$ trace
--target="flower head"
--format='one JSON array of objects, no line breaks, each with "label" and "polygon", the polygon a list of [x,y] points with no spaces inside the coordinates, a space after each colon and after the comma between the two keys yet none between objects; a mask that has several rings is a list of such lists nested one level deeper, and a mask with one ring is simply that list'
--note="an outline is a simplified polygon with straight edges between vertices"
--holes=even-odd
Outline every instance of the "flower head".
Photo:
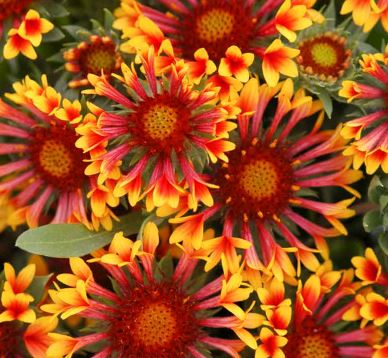
[{"label": "flower head", "polygon": [[64,58],[66,62],[65,66],[66,70],[77,75],[79,78],[71,80],[69,83],[69,87],[75,88],[73,87],[85,86],[89,84],[87,77],[90,74],[101,75],[102,71],[106,77],[109,78],[111,74],[118,71],[122,62],[121,54],[117,50],[115,42],[110,37],[106,36],[91,35],[87,41],[83,41],[73,48],[69,49],[64,52]]},{"label": "flower head", "polygon": [[[256,112],[252,119],[250,115],[238,115],[240,137],[236,141],[236,149],[228,153],[228,162],[217,167],[209,174],[220,189],[212,189],[211,193],[214,198],[214,205],[194,215],[169,219],[173,223],[180,224],[171,236],[171,242],[183,241],[184,246],[200,247],[204,223],[219,214],[223,222],[223,237],[230,237],[236,234],[236,229],[240,227],[239,236],[253,244],[245,252],[245,258],[248,266],[256,269],[263,266],[257,252],[261,252],[264,263],[278,278],[283,279],[283,272],[295,276],[295,271],[287,253],[294,252],[299,261],[314,271],[317,263],[313,253],[315,249],[308,247],[297,238],[289,225],[291,221],[314,238],[337,236],[348,233],[340,220],[354,215],[354,211],[348,208],[354,199],[345,200],[334,203],[328,203],[305,197],[304,189],[331,186],[339,186],[355,195],[360,195],[348,186],[361,178],[362,173],[349,169],[349,161],[340,154],[345,144],[339,134],[339,130],[327,131],[318,130],[323,118],[321,112],[313,131],[303,136],[291,136],[297,124],[311,116],[321,108],[319,103],[314,102],[302,89],[293,94],[293,84],[291,80],[286,81],[276,88],[263,85],[259,87],[256,80],[250,80],[245,86],[252,87],[250,91],[258,92],[258,97],[243,90],[241,103],[246,104],[255,101]],[[300,214],[302,209],[313,210],[328,222],[327,226],[318,225]],[[274,115],[266,112],[267,104],[276,96],[277,106]],[[281,247],[276,239],[275,230],[284,238],[290,247]],[[265,123],[266,115],[273,118],[268,127]]]},{"label": "flower head", "polygon": [[[289,0],[284,1],[281,7],[282,1],[274,1],[256,7],[251,1],[241,0],[221,0],[190,2],[189,4],[179,0],[171,2],[159,1],[170,11],[165,13],[150,7],[132,2],[122,1],[118,12],[120,24],[119,28],[123,31],[123,38],[129,38],[128,44],[134,44],[132,39],[139,35],[139,30],[142,26],[142,17],[141,13],[153,21],[173,44],[179,57],[189,60],[193,60],[195,51],[201,48],[206,49],[210,59],[219,63],[229,47],[236,46],[244,53],[249,52],[261,54],[269,43],[280,33],[293,42],[296,37],[295,32],[310,26],[312,22],[308,13],[308,7],[304,4],[295,4]],[[125,18],[128,26],[121,26]],[[147,39],[143,36],[143,40]]]},{"label": "flower head", "polygon": [[[47,84],[47,79],[43,76],[41,85],[31,79],[27,76],[23,82],[18,82],[14,84],[15,93],[6,94],[7,98],[15,104],[16,108],[0,99],[1,135],[7,138],[13,138],[13,142],[4,142],[0,144],[1,153],[7,161],[0,167],[0,190],[9,193],[12,202],[18,209],[14,214],[24,218],[28,225],[33,227],[49,221],[58,223],[80,221],[87,224],[87,204],[84,197],[92,187],[90,180],[84,173],[86,165],[83,161],[85,157],[80,149],[75,148],[76,134],[70,121],[57,118],[55,113],[61,109],[62,113],[73,106],[61,108],[61,95]],[[51,207],[53,215],[45,216]],[[69,113],[68,118],[74,118],[74,115]]]},{"label": "flower head", "polygon": [[[68,276],[58,276],[58,280],[70,287],[66,288],[59,288],[51,294],[57,303],[42,306],[42,309],[51,313],[61,314],[62,319],[74,314],[93,319],[99,323],[91,334],[72,338],[60,335],[51,336],[57,341],[49,348],[47,354],[60,357],[74,352],[97,342],[102,342],[98,352],[101,356],[124,355],[128,357],[157,356],[175,357],[189,355],[200,356],[203,349],[220,350],[232,356],[237,356],[237,352],[243,348],[244,343],[238,340],[231,340],[212,335],[213,328],[233,329],[238,335],[251,338],[256,343],[245,327],[253,328],[259,325],[259,316],[244,311],[235,304],[248,298],[253,289],[241,286],[241,276],[237,274],[227,279],[221,276],[206,284],[196,288],[192,284],[192,275],[198,261],[194,256],[184,253],[180,258],[174,270],[169,273],[159,264],[154,255],[159,240],[156,226],[149,222],[145,227],[142,241],[133,242],[118,233],[107,251],[102,251],[93,261],[99,262],[109,274],[114,282],[115,290],[104,288],[93,279],[93,266],[86,264],[82,259],[74,258],[70,260],[73,272],[73,280]],[[209,311],[222,307],[237,312],[239,317],[233,315],[215,316]]]},{"label": "flower head", "polygon": [[147,196],[148,208],[159,207],[167,203],[174,208],[178,207],[180,197],[188,188],[194,208],[200,200],[207,205],[213,204],[208,189],[211,185],[196,167],[194,157],[198,158],[199,169],[202,165],[200,157],[205,161],[216,151],[220,159],[225,151],[233,149],[233,145],[225,139],[235,126],[227,121],[229,113],[217,100],[217,90],[209,86],[201,90],[197,89],[186,82],[186,69],[173,65],[168,73],[161,75],[156,73],[155,64],[158,58],[151,47],[145,57],[141,56],[141,62],[146,77],[145,81],[141,80],[134,66],[122,65],[122,76],[116,76],[129,90],[125,95],[108,83],[105,76],[88,75],[94,89],[85,91],[109,98],[124,109],[119,112],[108,112],[102,109],[94,126],[89,126],[76,144],[88,152],[100,143],[107,142],[106,153],[92,159],[92,166],[97,160],[101,162],[99,171],[103,176],[117,166],[120,170],[122,175],[114,190],[116,196],[128,195],[129,204],[134,205],[143,197]]},{"label": "flower head", "polygon": [[360,61],[361,69],[361,77],[360,81],[344,81],[338,95],[346,98],[350,102],[362,104],[368,112],[367,114],[346,122],[341,133],[345,138],[352,140],[348,148],[344,151],[344,155],[353,157],[353,167],[358,168],[365,164],[367,174],[373,174],[380,166],[385,173],[388,173],[388,123],[387,119],[388,113],[388,70],[387,66],[384,62],[384,54],[365,54]]},{"label": "flower head", "polygon": [[[372,347],[381,340],[382,332],[372,324],[359,328],[353,326],[343,314],[355,303],[355,295],[361,286],[358,282],[353,282],[354,275],[351,269],[341,273],[333,271],[330,262],[326,262],[316,270],[317,274],[312,274],[304,280],[299,280],[295,293],[290,295],[285,293],[295,290],[290,287],[286,290],[285,284],[280,282],[270,274],[262,276],[261,287],[257,289],[261,309],[268,319],[262,323],[267,326],[265,335],[260,334],[260,342],[255,356],[262,357],[271,356],[269,351],[276,352],[278,357],[303,358],[321,357],[334,358],[353,356],[370,357],[373,351]],[[322,270],[325,266],[324,275]]]}]

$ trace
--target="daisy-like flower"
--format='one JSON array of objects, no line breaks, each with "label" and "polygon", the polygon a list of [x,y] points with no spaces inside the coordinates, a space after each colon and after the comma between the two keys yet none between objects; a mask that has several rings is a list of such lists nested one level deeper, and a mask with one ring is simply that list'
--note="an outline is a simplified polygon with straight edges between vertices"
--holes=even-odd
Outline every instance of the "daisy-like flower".
[{"label": "daisy-like flower", "polygon": [[[65,318],[74,314],[95,320],[93,333],[76,337],[69,337],[57,334],[51,335],[56,341],[47,351],[48,356],[62,357],[98,342],[100,347],[94,353],[99,357],[175,357],[191,356],[202,357],[205,350],[220,350],[233,357],[238,357],[238,352],[245,346],[241,340],[223,338],[214,335],[214,328],[233,330],[239,336],[247,337],[254,348],[256,342],[247,328],[256,328],[262,319],[259,315],[243,311],[236,303],[247,299],[252,291],[250,287],[241,287],[242,279],[239,273],[228,278],[221,276],[208,283],[198,285],[193,274],[198,262],[194,254],[183,253],[174,270],[171,262],[158,263],[154,255],[159,242],[158,231],[154,223],[148,222],[145,227],[142,239],[134,242],[123,237],[122,233],[117,233],[107,251],[100,251],[97,258],[90,261],[98,261],[110,275],[114,284],[115,290],[104,288],[93,279],[93,266],[87,264],[80,258],[69,259],[73,274],[58,275],[58,280],[69,287],[50,291],[53,303],[41,306],[43,310]],[[223,307],[234,315],[215,316],[214,310]],[[173,270],[166,271],[163,267],[169,267]]]},{"label": "daisy-like flower", "polygon": [[280,358],[309,358],[318,357],[331,358],[354,357],[371,357],[373,352],[373,346],[379,343],[383,334],[375,325],[370,324],[361,328],[354,327],[344,314],[355,302],[355,294],[360,287],[360,282],[353,282],[354,274],[352,269],[341,272],[332,271],[331,261],[327,261],[317,268],[316,272],[303,281],[299,280],[296,292],[291,293],[294,289],[285,285],[273,277],[264,274],[257,290],[261,308],[267,319],[262,323],[269,328],[264,328],[266,335],[260,334],[260,340],[255,357],[273,357],[268,351],[277,352],[276,356]]},{"label": "daisy-like flower", "polygon": [[350,102],[361,105],[367,110],[368,114],[346,122],[341,133],[345,138],[352,140],[349,147],[344,151],[344,155],[353,157],[353,164],[356,169],[365,164],[367,174],[373,174],[380,167],[386,173],[388,173],[388,94],[388,45],[384,54],[364,54],[360,62],[362,73],[360,81],[343,81],[339,95],[345,98]]},{"label": "daisy-like flower", "polygon": [[49,221],[57,223],[80,221],[88,225],[86,195],[93,187],[92,181],[84,173],[86,165],[83,161],[85,157],[81,150],[75,147],[76,135],[73,124],[81,119],[79,101],[72,103],[66,99],[61,103],[61,95],[48,85],[46,76],[42,76],[42,86],[27,76],[23,81],[14,84],[15,93],[7,93],[6,97],[16,105],[14,107],[0,99],[0,134],[8,140],[0,144],[0,152],[6,162],[0,166],[0,190],[9,193],[12,203],[19,209],[14,213],[18,219],[26,221],[29,226],[33,227]]},{"label": "daisy-like flower", "polygon": [[92,166],[98,162],[99,172],[103,175],[118,166],[123,174],[113,193],[117,196],[128,195],[129,202],[133,207],[143,195],[147,195],[148,208],[158,207],[167,203],[174,208],[178,207],[180,195],[188,188],[194,208],[199,200],[210,206],[213,202],[208,189],[209,185],[201,172],[202,163],[210,156],[212,160],[225,159],[224,153],[235,147],[225,139],[230,131],[236,127],[233,123],[228,122],[230,107],[218,104],[216,90],[208,87],[200,91],[186,82],[186,67],[172,64],[169,72],[162,76],[156,76],[155,64],[161,57],[155,57],[152,46],[141,60],[146,79],[142,81],[133,66],[122,65],[122,76],[116,76],[127,88],[127,93],[123,94],[113,87],[104,76],[89,75],[88,79],[95,88],[84,92],[103,96],[110,99],[121,107],[120,111],[108,112],[98,108],[99,115],[95,124],[83,129],[77,145],[87,151],[104,142],[108,143],[106,152],[92,159]]},{"label": "daisy-like flower", "polygon": [[0,312],[0,356],[20,358],[25,357],[43,358],[48,347],[54,340],[48,336],[48,333],[56,328],[58,320],[54,317],[41,317],[37,319],[34,311],[30,305],[34,298],[25,292],[33,281],[35,272],[35,265],[30,265],[26,266],[16,275],[15,270],[10,264],[6,263],[4,268],[5,276],[5,280],[1,297]]},{"label": "daisy-like flower", "polygon": [[103,72],[108,79],[111,74],[119,70],[122,62],[121,56],[117,49],[117,45],[111,37],[105,36],[91,35],[87,41],[80,42],[76,47],[69,49],[64,52],[64,58],[66,62],[65,69],[70,72],[77,75],[79,78],[71,80],[68,86],[72,88],[76,87],[85,86],[89,84],[87,77],[88,73],[99,75]]},{"label": "daisy-like flower", "polygon": [[[299,261],[314,271],[317,263],[311,249],[299,240],[293,231],[291,222],[321,243],[321,237],[331,237],[348,233],[340,220],[354,215],[354,211],[348,208],[354,199],[343,200],[336,203],[328,203],[307,197],[313,188],[340,187],[355,195],[359,194],[348,185],[362,178],[362,172],[348,169],[350,162],[340,154],[345,145],[338,130],[318,130],[323,120],[323,112],[319,113],[317,121],[313,129],[302,136],[296,134],[295,127],[305,121],[322,108],[321,102],[315,102],[301,89],[294,94],[293,84],[290,79],[286,80],[281,87],[271,88],[266,84],[258,86],[257,80],[251,79],[243,88],[239,102],[242,113],[238,117],[240,135],[236,142],[236,149],[228,153],[228,161],[208,174],[219,187],[211,192],[214,198],[213,206],[193,215],[170,219],[171,223],[180,224],[171,236],[171,243],[183,241],[185,246],[201,247],[204,223],[219,214],[223,223],[223,237],[239,236],[253,244],[245,252],[245,258],[249,267],[259,269],[262,265],[257,252],[262,253],[265,265],[270,267],[278,278],[283,279],[283,272],[294,276],[295,271],[286,253],[294,251]],[[327,221],[329,225],[317,224],[303,215],[303,208],[312,211]],[[276,97],[277,107],[274,113],[266,111],[269,102]],[[291,247],[287,248],[281,247],[276,239],[279,233]],[[256,110],[253,119],[249,113]],[[272,120],[267,123],[268,116]]]},{"label": "daisy-like flower", "polygon": [[[290,0],[282,1],[272,1],[257,7],[250,1],[242,0],[223,0],[187,2],[179,0],[169,1],[158,1],[168,8],[169,13],[164,13],[158,10],[139,4],[138,7],[143,14],[155,22],[166,36],[171,40],[178,56],[191,60],[196,50],[200,48],[205,48],[211,59],[218,62],[222,59],[228,48],[234,45],[240,48],[242,52],[248,52],[261,53],[268,44],[267,39],[273,40],[280,32],[292,42],[296,37],[295,32],[310,26],[312,22],[307,15],[307,7],[303,5],[293,5]],[[132,37],[133,29],[122,27],[124,37]],[[128,1],[122,1],[123,10],[125,5],[128,10]]]}]

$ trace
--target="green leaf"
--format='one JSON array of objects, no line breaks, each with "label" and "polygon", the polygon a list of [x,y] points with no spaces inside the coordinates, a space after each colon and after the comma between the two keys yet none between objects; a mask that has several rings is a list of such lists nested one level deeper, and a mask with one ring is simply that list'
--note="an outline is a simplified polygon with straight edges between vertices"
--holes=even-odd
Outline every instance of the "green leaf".
[{"label": "green leaf", "polygon": [[321,90],[318,94],[319,99],[322,101],[323,105],[323,107],[328,117],[331,118],[332,113],[333,109],[333,105],[332,100],[329,94],[325,90]]},{"label": "green leaf", "polygon": [[21,234],[16,241],[16,246],[31,253],[57,258],[79,257],[90,253],[110,243],[115,233],[119,231],[123,231],[125,235],[132,235],[138,232],[145,218],[141,212],[134,212],[120,218],[120,222],[114,223],[112,231],[89,231],[83,224],[51,224],[28,230]]},{"label": "green leaf", "polygon": [[43,296],[45,291],[45,287],[49,280],[52,275],[50,274],[51,275],[41,276],[36,276],[27,290],[27,292],[33,296],[35,304],[36,304],[41,300]]},{"label": "green leaf", "polygon": [[54,18],[59,18],[64,17],[69,15],[69,13],[67,9],[62,5],[57,2],[47,2],[44,4],[39,4],[36,6],[39,13],[40,13],[46,16]]},{"label": "green leaf", "polygon": [[54,28],[54,29],[45,35],[44,34],[43,41],[46,42],[56,42],[62,40],[65,36],[63,32],[57,28]]},{"label": "green leaf", "polygon": [[385,254],[386,255],[388,256],[388,232],[380,235],[378,240],[379,244],[380,247]]},{"label": "green leaf", "polygon": [[380,214],[379,210],[375,210],[377,211],[371,211],[365,214],[363,221],[364,228],[367,233],[372,232],[372,231],[380,226],[381,226],[382,222],[381,214]]},{"label": "green leaf", "polygon": [[380,179],[376,174],[372,179],[369,186],[368,191],[368,196],[369,200],[376,204],[379,203],[379,198],[382,193],[383,189],[383,184]]}]

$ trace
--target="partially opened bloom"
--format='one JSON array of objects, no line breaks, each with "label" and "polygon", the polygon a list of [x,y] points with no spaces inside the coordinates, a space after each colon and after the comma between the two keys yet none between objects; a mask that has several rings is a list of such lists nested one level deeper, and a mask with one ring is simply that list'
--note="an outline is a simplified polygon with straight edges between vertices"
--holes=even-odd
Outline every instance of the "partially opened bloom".
[{"label": "partially opened bloom", "polygon": [[351,62],[352,51],[348,47],[347,42],[347,38],[338,33],[329,31],[314,35],[314,36],[303,38],[297,43],[300,53],[296,60],[299,66],[300,71],[305,75],[324,82],[326,86],[334,83],[343,76],[350,66]]},{"label": "partially opened bloom", "polygon": [[367,114],[346,122],[341,133],[345,138],[352,140],[348,148],[344,151],[344,155],[353,157],[353,164],[356,169],[365,164],[367,174],[372,174],[380,168],[386,173],[388,173],[388,93],[388,68],[386,64],[387,60],[388,46],[384,54],[363,54],[360,63],[362,72],[360,80],[354,81],[343,81],[339,95],[347,99],[349,103],[360,104],[367,113]]},{"label": "partially opened bloom", "polygon": [[124,94],[112,86],[104,76],[89,75],[88,79],[95,88],[84,92],[102,96],[111,100],[121,107],[119,111],[107,111],[100,109],[96,123],[82,130],[77,146],[88,152],[103,142],[107,143],[106,152],[92,159],[92,165],[99,163],[100,180],[115,167],[121,168],[122,176],[113,193],[117,196],[128,196],[129,203],[133,206],[143,197],[147,195],[148,208],[158,207],[167,203],[174,208],[178,207],[180,196],[188,188],[194,207],[200,200],[209,206],[213,203],[208,189],[211,185],[201,173],[203,165],[214,152],[218,158],[224,160],[224,153],[234,148],[233,144],[226,140],[229,131],[235,128],[234,124],[227,121],[230,116],[228,110],[217,101],[217,89],[211,88],[197,89],[187,82],[186,67],[181,68],[172,64],[170,71],[162,76],[156,73],[155,64],[158,58],[151,47],[141,60],[142,67],[145,73],[145,80],[141,79],[133,64],[131,68],[122,64],[122,76],[115,75],[128,90]]},{"label": "partially opened bloom", "polygon": [[[294,93],[292,80],[287,80],[275,89],[265,85],[258,86],[257,80],[251,79],[243,89],[239,104],[243,114],[238,115],[239,136],[236,140],[236,149],[228,153],[228,162],[213,169],[209,175],[220,188],[210,190],[215,202],[213,206],[193,215],[169,219],[173,223],[180,224],[171,235],[171,242],[183,242],[185,246],[201,247],[201,239],[205,223],[220,216],[223,224],[223,237],[239,236],[253,244],[245,252],[245,258],[248,266],[258,269],[263,266],[261,259],[281,280],[284,274],[294,275],[295,271],[288,256],[288,252],[294,252],[298,260],[312,270],[316,270],[317,262],[313,255],[314,249],[305,245],[295,234],[290,224],[293,223],[313,238],[318,240],[323,237],[331,237],[348,233],[340,220],[351,217],[355,212],[347,207],[353,202],[353,198],[332,203],[327,203],[316,198],[308,198],[305,190],[326,187],[340,187],[355,195],[359,194],[348,185],[362,178],[362,173],[349,169],[349,160],[341,155],[345,143],[339,134],[339,130],[320,130],[324,113],[319,113],[315,126],[308,134],[297,135],[296,126],[303,121],[315,122],[311,117],[321,109],[321,104],[314,101],[301,89]],[[304,209],[313,211],[326,221],[327,225],[314,222],[303,215]],[[276,111],[268,110],[268,104],[276,95]],[[289,247],[282,247],[277,240],[278,234],[282,236]],[[257,109],[252,118],[252,109]],[[263,255],[260,260],[258,252]],[[267,118],[271,119],[267,125]]]},{"label": "partially opened bloom", "polygon": [[[95,343],[99,343],[98,349],[92,351],[99,357],[123,356],[128,357],[165,357],[202,356],[205,350],[220,350],[230,356],[237,357],[240,350],[244,347],[244,343],[238,339],[229,339],[214,335],[215,329],[234,330],[239,337],[249,337],[255,348],[255,340],[246,328],[256,328],[260,321],[259,315],[243,311],[236,303],[247,299],[252,291],[249,287],[241,286],[241,275],[237,274],[227,279],[222,276],[218,277],[207,283],[198,284],[193,273],[199,260],[184,252],[173,270],[165,270],[172,264],[167,257],[158,263],[154,255],[159,241],[157,227],[151,222],[145,226],[142,239],[135,242],[125,238],[120,232],[116,235],[107,251],[101,250],[93,261],[99,262],[109,274],[112,280],[114,289],[101,286],[93,277],[94,265],[88,265],[80,258],[70,259],[73,274],[58,275],[58,280],[68,287],[51,291],[54,303],[41,306],[43,310],[65,318],[75,314],[95,321],[90,333],[72,337],[56,334],[51,336],[56,342],[52,344],[47,352],[48,356],[62,357],[82,349],[86,350]],[[215,310],[223,307],[233,313],[215,317]]]},{"label": "partially opened bloom", "polygon": [[[0,167],[0,190],[8,192],[12,202],[18,209],[15,213],[16,216],[22,218],[32,227],[51,221],[57,223],[81,221],[87,224],[87,205],[85,196],[92,187],[91,181],[84,173],[86,165],[83,161],[85,157],[80,149],[75,148],[76,134],[70,118],[74,118],[74,113],[69,113],[74,107],[70,105],[62,108],[61,101],[61,95],[48,85],[46,77],[42,76],[42,86],[27,76],[23,81],[14,84],[15,93],[9,93],[5,95],[14,105],[8,104],[0,99],[0,136],[7,138],[7,142],[0,143],[0,153],[6,161]],[[68,120],[57,118],[55,113],[61,109],[61,115],[68,110]]]},{"label": "partially opened bloom", "polygon": [[73,79],[69,82],[69,87],[76,87],[85,86],[89,84],[87,77],[89,73],[99,75],[103,72],[106,77],[109,78],[111,74],[118,71],[122,62],[121,56],[117,49],[117,45],[111,37],[105,36],[91,35],[87,41],[80,42],[76,47],[66,50],[63,55],[66,62],[65,67],[66,70],[74,74],[79,78]]}]

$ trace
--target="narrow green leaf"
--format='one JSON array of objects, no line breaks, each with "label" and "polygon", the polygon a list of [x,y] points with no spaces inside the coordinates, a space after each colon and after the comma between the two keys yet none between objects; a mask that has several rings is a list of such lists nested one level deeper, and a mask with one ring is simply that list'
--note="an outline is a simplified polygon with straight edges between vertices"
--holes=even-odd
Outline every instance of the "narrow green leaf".
[{"label": "narrow green leaf", "polygon": [[16,241],[16,246],[31,253],[57,258],[79,257],[90,253],[108,244],[112,239],[115,233],[119,231],[123,231],[125,235],[132,235],[138,232],[145,218],[141,212],[134,212],[120,218],[120,222],[114,224],[112,231],[108,231],[102,230],[97,232],[89,231],[83,224],[51,224],[28,230],[21,234]]},{"label": "narrow green leaf", "polygon": [[384,254],[388,256],[388,233],[384,233],[380,235],[378,240],[379,244],[379,245],[384,253]]},{"label": "narrow green leaf", "polygon": [[326,90],[322,89],[318,94],[319,99],[322,101],[324,109],[328,117],[331,118],[332,113],[333,109],[333,104],[332,100],[330,96]]}]

